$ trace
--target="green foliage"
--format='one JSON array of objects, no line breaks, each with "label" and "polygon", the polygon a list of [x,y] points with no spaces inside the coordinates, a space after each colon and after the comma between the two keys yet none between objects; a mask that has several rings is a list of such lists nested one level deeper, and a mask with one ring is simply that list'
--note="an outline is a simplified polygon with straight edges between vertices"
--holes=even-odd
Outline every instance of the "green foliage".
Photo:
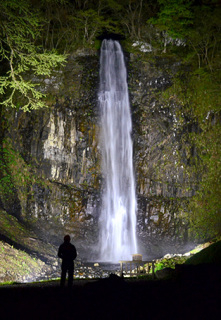
[{"label": "green foliage", "polygon": [[0,195],[4,201],[9,201],[15,191],[15,185],[16,189],[20,191],[26,188],[27,184],[31,182],[32,179],[29,170],[28,166],[24,162],[19,153],[14,151],[9,141],[5,140],[3,142],[3,147],[1,152],[0,163]]},{"label": "green foliage", "polygon": [[205,5],[195,6],[193,10],[194,15],[193,24],[186,37],[187,43],[190,47],[192,49],[193,57],[197,58],[198,66],[200,69],[203,65],[207,65],[210,70],[215,69],[220,67],[220,58],[216,54],[220,51],[221,37],[221,7],[209,0]]},{"label": "green foliage", "polygon": [[154,17],[147,21],[156,25],[160,30],[169,32],[167,33],[174,38],[182,38],[186,36],[189,26],[192,25],[193,13],[191,9],[192,3],[193,5],[193,0],[187,0],[189,1],[183,0],[157,0],[160,6],[160,10],[157,17],[158,18]]},{"label": "green foliage", "polygon": [[175,265],[177,264],[181,264],[185,263],[185,262],[188,258],[184,256],[175,256],[175,257],[167,259],[166,258],[162,259],[158,262],[156,263],[155,268],[155,272],[159,270],[161,270],[165,268],[170,268],[175,269]]},{"label": "green foliage", "polygon": [[[202,1],[202,3],[198,4],[192,0],[184,1],[186,0],[158,0],[159,7],[158,13],[148,20],[148,24],[154,24],[158,30],[162,32],[162,34],[165,48],[167,44],[172,42],[170,38],[175,39],[181,39],[185,42],[187,50],[187,56],[189,60],[196,59],[199,68],[206,63],[210,69],[213,67],[212,61],[215,56],[217,51],[220,50],[221,26],[220,20],[221,12],[221,8],[217,0]],[[164,54],[166,51],[164,47]]]},{"label": "green foliage", "polygon": [[6,67],[5,74],[0,75],[0,94],[3,98],[1,104],[6,107],[20,108],[25,111],[41,108],[45,106],[42,100],[45,96],[38,88],[39,84],[31,80],[27,80],[27,73],[32,74],[32,79],[37,77],[37,79],[43,76],[50,76],[53,69],[65,62],[65,55],[57,55],[55,51],[48,52],[43,50],[42,46],[36,44],[39,38],[43,23],[41,18],[38,14],[36,10],[32,10],[31,2],[22,0],[17,1],[11,0],[2,0],[0,3],[0,59]]},{"label": "green foliage", "polygon": [[80,1],[74,2],[66,0],[42,0],[37,2],[30,0],[2,0],[0,3],[0,59],[3,64],[0,76],[0,93],[2,100],[1,104],[5,107],[19,108],[25,111],[41,108],[45,106],[44,100],[45,96],[41,88],[41,83],[46,76],[50,77],[52,70],[64,63],[66,58],[65,54],[82,47],[95,48],[99,48],[96,38],[104,33],[114,33],[128,37],[140,39],[142,36],[142,32],[146,19],[151,15],[154,1],[149,2],[130,0],[119,0]]},{"label": "green foliage", "polygon": [[87,10],[82,10],[78,11],[76,17],[74,17],[74,21],[78,29],[80,35],[82,35],[83,41],[83,45],[90,44],[94,41],[95,38],[101,34],[102,34],[103,30],[105,30],[111,33],[111,32],[116,33],[121,33],[121,31],[119,27],[118,29],[117,23],[101,14],[95,10],[93,9],[89,9]]}]

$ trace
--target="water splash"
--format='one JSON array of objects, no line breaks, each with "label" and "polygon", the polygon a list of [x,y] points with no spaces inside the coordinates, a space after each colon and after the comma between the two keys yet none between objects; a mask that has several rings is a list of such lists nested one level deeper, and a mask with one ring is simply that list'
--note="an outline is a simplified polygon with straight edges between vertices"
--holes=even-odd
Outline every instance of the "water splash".
[{"label": "water splash", "polygon": [[125,67],[124,56],[119,42],[111,40],[103,40],[100,59],[100,85],[98,97],[101,111],[101,134],[102,156],[102,171],[104,179],[102,203],[102,210],[100,218],[100,260],[105,261],[117,262],[120,260],[130,260],[132,254],[137,252],[136,227],[136,204],[135,185],[133,169],[133,159],[131,133],[132,128],[128,90],[126,66]]}]

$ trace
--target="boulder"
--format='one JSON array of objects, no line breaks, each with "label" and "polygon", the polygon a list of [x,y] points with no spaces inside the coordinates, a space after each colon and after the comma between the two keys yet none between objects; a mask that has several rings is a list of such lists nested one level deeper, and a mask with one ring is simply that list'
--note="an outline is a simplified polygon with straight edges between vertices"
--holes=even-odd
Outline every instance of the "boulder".
[{"label": "boulder", "polygon": [[161,270],[157,270],[155,274],[157,279],[161,280],[164,279],[170,278],[174,276],[174,269],[170,268],[165,268]]}]

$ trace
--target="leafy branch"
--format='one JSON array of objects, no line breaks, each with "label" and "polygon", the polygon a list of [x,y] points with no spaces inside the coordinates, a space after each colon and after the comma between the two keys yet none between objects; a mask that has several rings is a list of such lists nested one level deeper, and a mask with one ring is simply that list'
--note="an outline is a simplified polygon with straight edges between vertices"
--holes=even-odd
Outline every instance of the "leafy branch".
[{"label": "leafy branch", "polygon": [[[56,51],[44,51],[42,47],[36,44],[42,28],[42,21],[36,12],[31,11],[30,3],[24,0],[16,1],[11,0],[9,1],[3,0],[0,5],[1,18],[0,27],[0,61],[2,61],[8,70],[4,74],[0,76],[0,93],[3,98],[0,104],[7,107],[17,108],[20,100],[20,106],[22,110],[27,111],[44,107],[45,104],[42,99],[46,96],[39,89],[39,77],[50,76],[53,69],[60,65],[64,64],[67,56],[57,54]],[[28,73],[32,75],[32,80],[26,80]],[[36,77],[38,82],[34,84]]]}]

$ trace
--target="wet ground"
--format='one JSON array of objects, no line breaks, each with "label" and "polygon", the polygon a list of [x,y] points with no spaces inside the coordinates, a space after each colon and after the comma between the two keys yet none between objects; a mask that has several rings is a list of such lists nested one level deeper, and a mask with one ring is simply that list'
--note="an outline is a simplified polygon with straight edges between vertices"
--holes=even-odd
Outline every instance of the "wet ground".
[{"label": "wet ground", "polygon": [[62,290],[59,286],[59,282],[52,282],[32,284],[20,284],[0,287],[0,315],[1,319],[28,319],[32,320],[51,319],[55,320],[80,319],[94,319],[98,320],[103,319],[133,319],[137,320],[142,319],[174,319],[178,320],[183,319],[216,320],[220,319],[221,309],[220,282],[213,279],[208,278],[204,281],[190,277],[184,277],[174,280],[150,280],[122,279],[116,276],[98,280],[75,280],[72,289],[65,288]]}]

